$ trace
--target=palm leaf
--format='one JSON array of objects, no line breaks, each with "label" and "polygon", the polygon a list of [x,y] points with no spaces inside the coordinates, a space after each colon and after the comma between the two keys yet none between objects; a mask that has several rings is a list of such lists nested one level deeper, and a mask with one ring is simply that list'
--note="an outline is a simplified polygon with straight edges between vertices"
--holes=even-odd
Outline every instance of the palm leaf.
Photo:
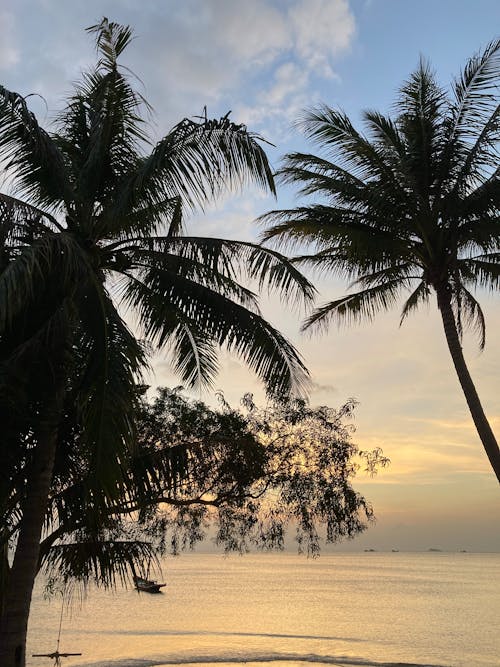
[{"label": "palm leaf", "polygon": [[484,350],[486,339],[485,332],[486,332],[484,315],[479,303],[465,287],[460,286],[454,294],[454,297],[452,302],[455,310],[455,317],[458,324],[459,334],[462,335],[462,331],[463,325],[473,331],[478,337],[480,350]]},{"label": "palm leaf", "polygon": [[83,439],[91,456],[91,481],[97,486],[104,489],[109,497],[113,498],[118,493],[121,475],[120,462],[127,457],[134,444],[134,417],[136,405],[136,383],[145,364],[144,350],[118,315],[109,297],[96,279],[86,290],[80,313],[82,325],[82,344],[85,351],[84,368],[79,384],[79,405]]},{"label": "palm leaf", "polygon": [[265,383],[269,394],[287,393],[291,391],[302,392],[308,380],[307,372],[297,352],[289,342],[257,313],[251,311],[210,289],[186,279],[180,279],[156,270],[145,277],[144,282],[130,280],[124,299],[137,311],[146,336],[161,347],[168,342],[179,323],[186,323],[194,330],[203,331],[207,339],[236,353]]},{"label": "palm leaf", "polygon": [[400,326],[403,322],[403,321],[423,303],[427,303],[430,295],[430,290],[428,285],[425,281],[421,281],[405,302],[402,311],[400,321]]},{"label": "palm leaf", "polygon": [[208,120],[204,119],[198,120],[185,119],[173,128],[156,146],[151,155],[140,162],[136,170],[124,183],[116,203],[116,215],[126,212],[138,204],[143,197],[150,198],[161,193],[162,198],[180,197],[187,207],[192,208],[197,205],[203,208],[205,204],[226,189],[232,190],[250,182],[275,193],[273,177],[265,154],[259,143],[260,137],[247,131],[244,126],[232,123],[226,116],[220,119]]},{"label": "palm leaf", "polygon": [[451,108],[450,121],[450,140],[464,135],[475,137],[482,134],[484,126],[495,112],[498,104],[498,82],[500,74],[500,38],[489,43],[483,51],[470,58],[460,76],[456,79],[454,87],[455,101]]},{"label": "palm leaf", "polygon": [[401,289],[400,280],[394,280],[351,294],[325,304],[314,311],[305,321],[302,327],[303,331],[313,328],[327,328],[332,319],[336,319],[340,323],[356,323],[364,319],[372,320],[378,312],[388,309],[394,305]]},{"label": "palm leaf", "polygon": [[[129,245],[125,241],[122,250],[129,249],[132,257],[136,254],[146,260],[148,254],[156,259],[151,265],[167,268],[168,258],[179,258],[177,270],[181,270],[182,260],[186,260],[185,265],[189,266],[189,261],[198,270],[199,276],[210,285],[215,285],[219,279],[221,286],[228,286],[233,280],[248,279],[257,283],[259,290],[266,288],[271,292],[278,292],[286,301],[308,302],[314,297],[315,289],[305,276],[281,253],[254,243],[216,238],[178,236],[174,237],[149,237],[144,243],[148,250],[137,249],[139,239]],[[237,286],[243,295],[243,288]]]},{"label": "palm leaf", "polygon": [[47,132],[40,127],[33,113],[28,109],[25,99],[17,93],[0,86],[0,146],[9,171],[15,183],[31,198],[32,202],[43,207],[53,207],[71,199],[71,187],[67,177],[66,163],[63,156]]},{"label": "palm leaf", "polygon": [[88,536],[84,534],[75,534],[75,541],[54,545],[46,554],[41,565],[49,576],[55,573],[66,583],[71,580],[75,580],[85,586],[91,581],[95,581],[101,586],[108,588],[116,587],[118,582],[125,585],[133,580],[133,575],[137,572],[142,573],[148,570],[151,564],[158,567],[158,563],[153,546],[148,542],[137,540],[126,540],[106,539],[105,535],[99,539],[94,536]]},{"label": "palm leaf", "polygon": [[175,373],[182,377],[187,386],[199,386],[203,388],[213,388],[213,380],[217,374],[219,369],[217,350],[212,341],[208,339],[204,331],[196,329],[188,324],[179,324],[172,333],[169,344],[172,358],[172,367]]}]

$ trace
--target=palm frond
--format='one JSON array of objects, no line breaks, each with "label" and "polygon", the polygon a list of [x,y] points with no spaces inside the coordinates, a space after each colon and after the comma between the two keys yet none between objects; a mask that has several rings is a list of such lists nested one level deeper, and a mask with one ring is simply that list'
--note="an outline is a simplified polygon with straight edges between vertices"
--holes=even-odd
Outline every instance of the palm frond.
[{"label": "palm frond", "polygon": [[451,108],[450,121],[450,139],[463,136],[475,138],[482,133],[484,127],[495,112],[498,105],[498,90],[500,74],[500,38],[490,42],[483,51],[476,54],[469,59],[460,76],[455,80],[454,87],[455,101]]},{"label": "palm frond", "polygon": [[[114,260],[117,264],[117,271],[121,264],[127,262],[126,268],[123,272],[125,276],[136,275],[140,278],[158,270],[171,276],[174,281],[178,279],[188,279],[200,284],[240,303],[253,311],[258,311],[258,300],[256,295],[253,291],[239,283],[234,277],[190,256],[181,256],[177,254],[147,250],[138,249],[127,253],[126,258],[121,262],[119,253],[115,253]],[[110,268],[115,268],[113,263]]]},{"label": "palm frond", "polygon": [[421,281],[405,302],[401,313],[400,326],[409,315],[419,308],[420,305],[424,303],[428,303],[430,292],[429,286],[425,281]]},{"label": "palm frond", "polygon": [[75,286],[86,281],[88,274],[88,264],[76,240],[66,233],[48,233],[31,244],[23,247],[18,253],[6,266],[0,275],[0,332],[4,331],[26,307],[36,301],[38,295],[42,295],[49,285],[54,286],[54,277],[57,275],[59,300],[72,295]]},{"label": "palm frond", "polygon": [[390,163],[388,163],[383,152],[355,129],[346,113],[324,106],[307,111],[298,125],[305,131],[306,136],[319,143],[322,148],[332,152],[341,168],[345,167],[352,177],[365,181],[376,179],[391,183],[395,192],[399,189],[399,184]]},{"label": "palm frond", "polygon": [[206,119],[194,120],[186,118],[173,128],[156,146],[150,156],[141,160],[136,169],[124,183],[116,203],[117,215],[130,210],[144,198],[149,199],[159,195],[163,198],[180,197],[188,208],[203,207],[224,191],[238,189],[247,184],[254,184],[275,194],[273,175],[258,135],[248,132],[245,126],[232,123],[227,116],[218,119]]},{"label": "palm frond", "polygon": [[96,47],[101,56],[98,66],[104,67],[110,70],[115,69],[118,58],[132,40],[133,32],[130,26],[118,24],[114,22],[110,22],[106,17],[103,17],[100,23],[89,27],[85,30],[90,34],[94,34],[96,39]]},{"label": "palm frond", "polygon": [[289,251],[300,248],[304,243],[310,243],[317,249],[322,249],[330,247],[336,238],[336,231],[338,227],[351,228],[356,228],[358,224],[363,228],[366,217],[364,212],[341,207],[327,206],[320,204],[298,207],[292,210],[274,210],[260,216],[258,220],[261,224],[272,223],[261,235],[262,242],[272,241],[279,247],[284,248]]},{"label": "palm frond", "polygon": [[156,271],[147,276],[147,282],[130,281],[125,296],[126,301],[137,311],[146,336],[160,346],[167,344],[179,323],[187,324],[194,330],[203,331],[208,340],[235,353],[261,378],[270,394],[286,394],[291,391],[301,393],[308,382],[308,374],[299,355],[287,339],[256,313],[204,286],[185,279],[174,280],[172,276]]},{"label": "palm frond", "polygon": [[205,332],[198,330],[187,324],[179,324],[171,334],[169,345],[171,351],[172,367],[175,373],[182,377],[186,385],[213,389],[213,381],[218,372],[219,368],[217,349],[211,340],[207,338]]},{"label": "palm frond", "polygon": [[[473,233],[476,225],[481,224],[484,219],[491,215],[497,221],[500,210],[500,167],[497,167],[493,173],[486,179],[479,182],[474,189],[468,193],[465,198],[460,198],[451,204],[455,206],[451,211],[459,213],[462,218],[473,221],[468,228]],[[498,234],[492,234],[493,238]]]},{"label": "palm frond", "polygon": [[170,237],[176,237],[181,236],[184,230],[182,208],[182,200],[180,197],[176,197],[173,201],[174,206],[173,207],[172,214],[169,226],[167,235]]},{"label": "palm frond", "polygon": [[[132,258],[136,252],[146,259],[148,254],[157,260],[151,264],[160,267],[168,268],[168,256],[174,263],[176,257],[187,262],[191,261],[199,276],[211,286],[216,286],[219,280],[221,287],[229,286],[229,282],[242,279],[256,281],[259,290],[266,289],[270,292],[276,292],[288,302],[309,302],[314,296],[316,290],[303,274],[281,253],[252,242],[206,237],[168,236],[170,237],[150,237],[142,243],[147,249],[134,249],[134,244],[130,245],[130,251]],[[137,238],[136,247],[142,242]],[[180,266],[181,275],[189,275],[183,273]],[[244,290],[239,285],[237,290]],[[126,250],[127,245],[121,247]]]},{"label": "palm frond", "polygon": [[388,222],[388,218],[363,211],[357,211],[347,208],[327,206],[320,204],[314,204],[306,207],[298,207],[290,211],[272,211],[261,218],[262,222],[269,221],[276,223],[262,234],[263,241],[275,240],[279,246],[284,246],[289,250],[306,243],[311,245],[318,253],[327,252],[332,258],[337,250],[343,257],[350,253],[355,258],[358,252],[362,260],[370,258],[375,262],[382,263],[386,255],[404,253],[410,248],[416,250],[419,242],[409,228],[401,224],[396,228]]},{"label": "palm frond", "polygon": [[401,89],[397,107],[399,112],[398,121],[398,128],[405,141],[407,157],[406,163],[408,172],[412,182],[414,191],[424,208],[430,208],[434,197],[439,196],[434,191],[435,178],[439,170],[439,162],[437,158],[443,139],[442,115],[445,102],[445,93],[436,82],[435,77],[427,63],[422,58],[418,67]]},{"label": "palm frond", "polygon": [[453,294],[452,304],[455,311],[455,317],[458,324],[459,335],[462,335],[462,330],[464,326],[472,330],[478,337],[480,350],[484,350],[486,339],[486,331],[484,314],[479,303],[462,284]]},{"label": "palm frond", "polygon": [[49,576],[55,573],[66,583],[72,580],[86,586],[90,581],[106,588],[115,588],[118,582],[125,585],[132,583],[135,572],[145,572],[151,564],[158,567],[158,563],[153,546],[148,542],[137,540],[122,540],[110,539],[103,536],[99,539],[95,537],[76,533],[74,542],[68,542],[55,545],[46,553],[41,566]]},{"label": "palm frond", "polygon": [[401,284],[399,280],[394,280],[357,292],[349,294],[339,299],[329,302],[318,308],[307,318],[302,326],[303,331],[313,328],[320,329],[326,329],[332,320],[336,319],[338,323],[356,323],[366,319],[370,321],[381,311],[387,310],[394,305],[401,290]]},{"label": "palm frond", "polygon": [[[133,91],[125,77],[116,70],[103,75],[98,72],[88,75],[86,89],[77,91],[65,110],[59,115],[58,122],[62,133],[54,138],[71,163],[74,175],[76,200],[82,202],[113,200],[118,196],[123,180],[136,166],[138,162],[137,150],[139,142],[145,141],[147,137],[141,126],[142,122],[138,112],[140,101],[138,95]],[[83,104],[84,116],[80,117],[80,109]],[[73,118],[75,110],[79,111],[77,117]]]},{"label": "palm frond", "polygon": [[498,181],[498,168],[499,156],[498,145],[500,138],[500,105],[499,103],[478,132],[475,142],[471,147],[467,146],[460,170],[457,175],[453,194],[469,194],[476,187],[477,183],[490,176]]},{"label": "palm frond", "polygon": [[30,202],[49,209],[71,199],[72,189],[67,177],[66,163],[63,156],[50,136],[38,123],[35,116],[28,108],[24,97],[0,85],[0,146],[9,171],[14,181],[29,198]]},{"label": "palm frond", "polygon": [[500,286],[500,252],[492,252],[472,258],[460,260],[459,269],[462,273],[466,268],[467,274],[468,282],[474,282],[479,286],[491,290],[497,290]]},{"label": "palm frond", "polygon": [[145,365],[144,350],[119,316],[112,302],[98,280],[94,279],[87,287],[80,309],[82,345],[85,352],[83,369],[78,388],[83,440],[88,448],[92,473],[91,479],[94,484],[105,490],[108,497],[113,498],[118,492],[121,474],[120,462],[127,458],[134,445],[134,417],[137,397],[136,384]]},{"label": "palm frond", "polygon": [[488,171],[498,163],[498,155],[495,148],[499,138],[498,105],[498,81],[500,74],[500,39],[491,42],[483,51],[470,58],[460,76],[455,80],[453,88],[454,100],[449,101],[443,123],[443,148],[440,156],[439,191],[444,183],[451,184],[445,191],[451,190],[451,199],[462,198],[478,180],[482,180]]}]

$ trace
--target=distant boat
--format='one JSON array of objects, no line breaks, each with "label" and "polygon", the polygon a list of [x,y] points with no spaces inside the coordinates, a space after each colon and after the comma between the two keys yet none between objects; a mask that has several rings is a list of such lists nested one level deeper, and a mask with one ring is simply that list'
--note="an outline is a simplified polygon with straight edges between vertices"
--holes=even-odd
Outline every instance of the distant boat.
[{"label": "distant boat", "polygon": [[399,552],[399,549],[392,549],[393,554],[394,553]]},{"label": "distant boat", "polygon": [[159,593],[161,588],[165,587],[167,585],[164,583],[157,583],[156,581],[143,578],[139,577],[134,577],[135,588],[139,591],[151,593]]},{"label": "distant boat", "polygon": [[372,548],[367,548],[369,549],[364,549],[364,552],[375,552],[376,550]]}]

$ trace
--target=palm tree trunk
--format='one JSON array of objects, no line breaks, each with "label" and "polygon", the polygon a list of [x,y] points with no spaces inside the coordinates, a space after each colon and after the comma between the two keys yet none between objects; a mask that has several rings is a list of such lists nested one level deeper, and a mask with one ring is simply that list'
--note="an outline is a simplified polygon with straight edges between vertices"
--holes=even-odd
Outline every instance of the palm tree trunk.
[{"label": "palm tree trunk", "polygon": [[22,508],[22,516],[14,558],[8,577],[3,612],[0,618],[0,666],[5,667],[25,667],[27,627],[33,588],[39,565],[40,542],[52,477],[58,434],[58,424],[62,407],[63,395],[60,391],[52,400],[44,416],[29,472],[27,473],[25,498]]},{"label": "palm tree trunk", "polygon": [[454,314],[452,309],[450,292],[447,285],[436,289],[438,305],[441,315],[448,347],[454,364],[457,375],[463,391],[478,434],[497,478],[500,484],[500,451],[497,441],[484,412],[478,395],[464,359],[463,351],[458,333]]}]

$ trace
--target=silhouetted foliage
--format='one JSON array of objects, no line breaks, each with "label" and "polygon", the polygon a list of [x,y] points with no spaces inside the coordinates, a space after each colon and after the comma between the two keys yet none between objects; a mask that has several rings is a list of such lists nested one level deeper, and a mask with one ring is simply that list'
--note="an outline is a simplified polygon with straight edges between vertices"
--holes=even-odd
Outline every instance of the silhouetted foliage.
[{"label": "silhouetted foliage", "polygon": [[126,581],[134,571],[145,573],[165,553],[178,553],[209,537],[224,551],[246,552],[253,547],[260,549],[283,549],[288,528],[294,535],[298,549],[312,555],[319,554],[321,540],[331,543],[354,536],[364,530],[373,516],[371,505],[351,485],[360,466],[372,472],[388,463],[380,450],[361,453],[351,439],[354,402],[350,401],[337,410],[324,406],[312,409],[303,399],[287,399],[258,409],[250,395],[245,395],[240,409],[233,409],[223,399],[217,409],[199,401],[189,400],[177,390],[161,389],[153,401],[141,400],[138,409],[136,445],[122,476],[126,481],[120,496],[112,501],[88,503],[88,497],[83,493],[90,470],[85,455],[78,457],[77,442],[71,449],[75,453],[69,469],[66,455],[61,457],[59,483],[50,500],[50,530],[42,546],[41,563],[52,576],[83,583],[92,580],[104,585],[113,585],[117,577]]},{"label": "silhouetted foliage", "polygon": [[400,90],[393,118],[368,110],[362,116],[369,134],[359,133],[344,112],[324,106],[306,112],[300,124],[308,137],[321,147],[323,155],[289,153],[279,174],[284,182],[297,185],[304,196],[315,198],[294,209],[270,212],[262,219],[272,224],[263,237],[287,248],[310,248],[310,253],[297,256],[296,262],[322,273],[344,276],[350,281],[351,292],[317,308],[304,323],[304,329],[326,328],[332,321],[350,323],[373,319],[380,312],[392,307],[404,293],[409,293],[403,307],[401,321],[435,294],[449,350],[480,439],[495,473],[500,482],[500,449],[485,415],[464,359],[461,343],[463,330],[469,326],[478,336],[481,349],[485,343],[485,320],[479,303],[471,291],[479,287],[497,291],[500,277],[500,172],[499,163],[500,111],[498,91],[500,82],[500,41],[495,41],[470,59],[452,86],[451,96],[440,85],[424,60]]},{"label": "silhouetted foliage", "polygon": [[[135,442],[136,388],[153,349],[169,352],[173,368],[186,385],[210,386],[218,372],[218,349],[222,347],[237,355],[261,379],[269,395],[304,391],[309,375],[296,349],[260,313],[257,295],[243,284],[248,278],[293,300],[309,300],[314,288],[282,255],[250,243],[187,236],[184,231],[184,211],[203,206],[223,193],[252,183],[274,194],[274,181],[260,137],[226,117],[183,119],[152,147],[143,113],[151,111],[141,94],[132,88],[130,73],[118,61],[131,39],[131,28],[104,20],[88,29],[96,39],[98,59],[94,68],[83,74],[49,132],[40,125],[21,94],[0,87],[0,157],[19,198],[0,195],[0,421],[3,431],[0,477],[0,510],[5,520],[0,527],[0,662],[3,667],[22,666],[31,593],[39,560],[39,543],[47,517],[47,500],[55,484],[67,483],[65,465],[82,481],[89,554],[98,557],[99,541],[93,542],[92,514],[104,516],[105,507],[123,497],[128,485],[124,465]],[[127,309],[137,316],[138,337],[130,331],[122,316]],[[118,542],[114,553],[100,553],[111,564],[120,560]],[[53,483],[51,467],[64,451]],[[78,441],[77,454],[71,453],[73,427]],[[9,546],[15,551],[12,563],[7,557]]]}]

